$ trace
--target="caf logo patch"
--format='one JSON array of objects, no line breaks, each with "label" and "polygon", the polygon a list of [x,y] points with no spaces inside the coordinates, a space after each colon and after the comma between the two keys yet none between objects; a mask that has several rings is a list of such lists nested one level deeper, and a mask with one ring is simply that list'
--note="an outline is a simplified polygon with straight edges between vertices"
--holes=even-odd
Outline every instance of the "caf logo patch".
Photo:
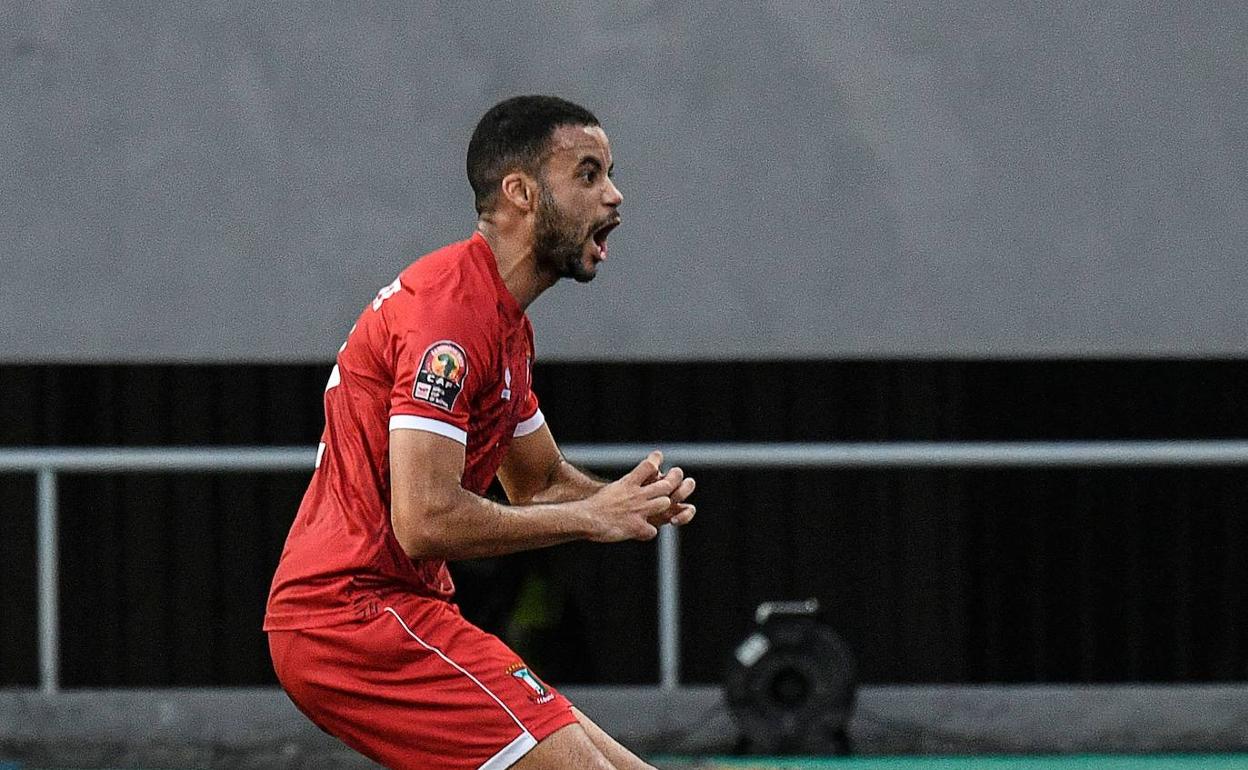
[{"label": "caf logo patch", "polygon": [[507,668],[507,672],[524,690],[528,698],[536,704],[544,704],[554,699],[555,694],[543,683],[522,663],[517,663]]},{"label": "caf logo patch", "polygon": [[468,367],[466,355],[462,347],[451,341],[445,340],[433,343],[423,354],[420,367],[416,377],[413,395],[415,399],[426,401],[447,411],[451,411],[462,389]]}]

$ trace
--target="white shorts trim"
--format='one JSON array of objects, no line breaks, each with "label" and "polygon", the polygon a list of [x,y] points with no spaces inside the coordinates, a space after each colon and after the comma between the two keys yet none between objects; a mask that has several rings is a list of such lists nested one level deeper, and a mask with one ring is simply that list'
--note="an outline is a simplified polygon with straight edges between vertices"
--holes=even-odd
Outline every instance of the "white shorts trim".
[{"label": "white shorts trim", "polygon": [[517,424],[513,434],[516,438],[531,434],[540,428],[545,422],[545,418],[539,407],[537,412],[531,417]]},{"label": "white shorts trim", "polygon": [[[387,606],[383,610],[393,615],[409,636],[428,650],[434,653],[458,671],[467,677],[500,706],[522,731],[521,739],[526,736],[533,741],[532,736],[513,712],[491,691],[474,676],[452,660],[439,649],[429,644],[415,634],[397,612],[391,607]],[[515,755],[511,761],[513,762],[525,753],[526,749]],[[507,767],[510,763],[498,765],[492,767]],[[515,740],[509,746],[515,745]],[[490,762],[494,761],[493,757]]]},{"label": "white shorts trim", "polygon": [[537,745],[536,739],[529,733],[525,732],[480,766],[479,770],[504,770],[512,765]]},{"label": "white shorts trim", "polygon": [[392,415],[389,421],[389,429],[393,431],[397,429],[410,429],[426,431],[452,439],[466,446],[467,440],[467,432],[451,424],[434,419],[412,415]]}]

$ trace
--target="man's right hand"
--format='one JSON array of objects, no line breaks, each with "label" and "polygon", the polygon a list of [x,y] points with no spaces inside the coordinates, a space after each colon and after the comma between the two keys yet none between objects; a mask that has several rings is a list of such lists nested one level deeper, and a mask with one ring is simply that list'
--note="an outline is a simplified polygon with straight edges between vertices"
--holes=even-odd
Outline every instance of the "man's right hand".
[{"label": "man's right hand", "polygon": [[649,520],[669,510],[673,504],[672,495],[682,486],[683,474],[677,469],[662,476],[660,470],[663,454],[657,450],[652,452],[632,470],[619,479],[605,486],[585,501],[591,518],[591,534],[588,539],[597,542],[617,542],[627,540],[651,540],[657,535],[658,530]]}]

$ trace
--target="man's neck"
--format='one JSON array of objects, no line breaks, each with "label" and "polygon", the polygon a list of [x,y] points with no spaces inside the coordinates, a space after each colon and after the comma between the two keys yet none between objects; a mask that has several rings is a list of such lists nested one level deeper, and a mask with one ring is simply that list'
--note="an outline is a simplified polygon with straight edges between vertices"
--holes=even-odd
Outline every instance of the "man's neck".
[{"label": "man's neck", "polygon": [[523,311],[544,291],[556,282],[556,277],[546,275],[539,269],[530,234],[505,229],[486,219],[478,219],[476,228],[486,241],[494,256],[502,280]]}]

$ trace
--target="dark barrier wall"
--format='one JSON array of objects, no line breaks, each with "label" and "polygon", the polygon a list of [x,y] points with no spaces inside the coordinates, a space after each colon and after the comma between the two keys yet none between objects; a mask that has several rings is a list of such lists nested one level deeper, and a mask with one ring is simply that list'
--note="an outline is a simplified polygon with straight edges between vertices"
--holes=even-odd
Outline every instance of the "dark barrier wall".
[{"label": "dark barrier wall", "polygon": [[[684,668],[689,681],[714,683],[758,600],[817,596],[861,658],[864,676],[870,682],[1075,682],[1244,680],[1248,667],[1247,470],[1149,470],[906,472],[700,472],[699,519],[682,537]],[[1248,362],[771,363],[748,364],[543,365],[535,372],[545,411],[562,442],[752,440],[941,440],[1243,437],[1248,431]],[[62,492],[62,660],[67,685],[234,685],[272,682],[260,621],[268,580],[306,480],[299,473],[275,476],[65,477]],[[74,367],[0,368],[0,442],[7,446],[313,444],[321,427],[320,401],[326,367]],[[466,613],[512,640],[554,681],[636,683],[656,680],[654,546],[577,544],[539,553],[455,566]],[[27,478],[2,477],[0,489],[0,685],[34,683],[33,486]]]},{"label": "dark barrier wall", "polygon": [[10,0],[0,8],[0,362],[328,361],[363,305],[415,256],[468,234],[474,217],[462,159],[473,124],[494,101],[519,93],[556,92],[592,106],[610,132],[625,200],[604,273],[592,288],[562,286],[533,307],[540,353],[546,360],[805,359],[913,357],[1243,356],[1248,353],[1248,106],[1244,99],[1248,5],[1239,0],[1049,2],[1023,5],[984,0],[941,2],[596,3],[537,0],[299,4],[269,2],[68,3]]}]

